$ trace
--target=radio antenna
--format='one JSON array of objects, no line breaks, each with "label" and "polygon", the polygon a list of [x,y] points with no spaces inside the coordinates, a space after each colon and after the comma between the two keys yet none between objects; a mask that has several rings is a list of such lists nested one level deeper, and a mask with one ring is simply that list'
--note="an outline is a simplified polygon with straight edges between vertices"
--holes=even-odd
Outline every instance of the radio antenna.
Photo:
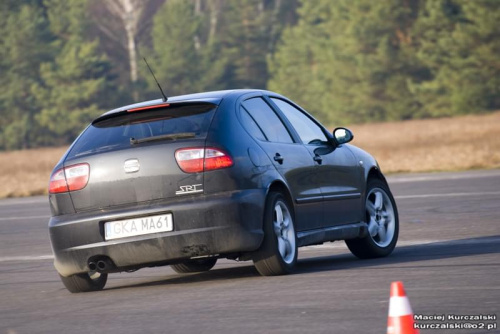
[{"label": "radio antenna", "polygon": [[143,59],[145,62],[156,83],[162,95],[162,99],[164,103],[165,102],[169,99],[168,98],[165,94],[157,79],[154,74],[153,71],[149,65],[145,57],[143,57]]}]

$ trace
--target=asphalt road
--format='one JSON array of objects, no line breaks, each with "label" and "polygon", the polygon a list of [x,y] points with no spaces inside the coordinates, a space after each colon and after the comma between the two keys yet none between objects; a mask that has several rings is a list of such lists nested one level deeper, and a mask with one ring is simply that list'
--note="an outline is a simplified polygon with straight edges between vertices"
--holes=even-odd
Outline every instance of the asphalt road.
[{"label": "asphalt road", "polygon": [[[219,261],[212,271],[200,274],[178,275],[168,267],[145,269],[136,272],[110,275],[106,289],[98,293],[72,294],[66,291],[53,268],[47,229],[49,211],[46,197],[0,200],[0,333],[326,333],[386,333],[390,282],[399,280],[403,281],[414,312],[423,315],[494,315],[498,319],[486,321],[420,321],[424,324],[468,323],[485,329],[445,330],[422,330],[421,333],[500,333],[500,170],[454,173],[400,175],[388,178],[399,208],[401,225],[400,240],[394,253],[389,258],[362,261],[353,257],[342,242],[333,243],[300,249],[298,272],[293,275],[278,277],[260,277],[250,262]],[[486,330],[495,323],[497,329]]]}]

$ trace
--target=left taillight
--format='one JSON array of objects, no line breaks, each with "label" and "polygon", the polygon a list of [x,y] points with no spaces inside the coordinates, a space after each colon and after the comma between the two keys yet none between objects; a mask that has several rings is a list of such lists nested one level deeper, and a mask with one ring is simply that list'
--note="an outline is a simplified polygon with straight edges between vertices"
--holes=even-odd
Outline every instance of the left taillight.
[{"label": "left taillight", "polygon": [[68,166],[57,170],[53,173],[50,179],[49,186],[49,193],[59,193],[71,191],[75,191],[83,189],[87,185],[89,178],[90,170],[90,166],[85,163]]}]

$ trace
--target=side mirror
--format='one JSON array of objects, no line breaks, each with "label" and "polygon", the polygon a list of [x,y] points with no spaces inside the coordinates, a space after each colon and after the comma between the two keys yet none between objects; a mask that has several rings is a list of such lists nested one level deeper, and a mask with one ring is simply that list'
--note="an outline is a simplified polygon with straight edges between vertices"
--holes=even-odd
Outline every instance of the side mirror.
[{"label": "side mirror", "polygon": [[341,127],[337,128],[333,131],[333,136],[338,145],[344,144],[349,142],[354,138],[353,134],[349,129]]}]

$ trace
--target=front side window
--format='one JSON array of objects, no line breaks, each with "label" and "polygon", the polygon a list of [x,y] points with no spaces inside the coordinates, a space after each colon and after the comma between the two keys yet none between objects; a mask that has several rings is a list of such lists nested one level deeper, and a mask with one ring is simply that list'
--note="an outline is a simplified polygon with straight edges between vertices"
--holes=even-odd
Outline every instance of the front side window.
[{"label": "front side window", "polygon": [[282,122],[268,104],[261,98],[259,97],[246,100],[241,104],[264,134],[268,141],[272,142],[287,143],[293,143],[293,140]]},{"label": "front side window", "polygon": [[308,144],[317,145],[328,141],[328,140],[322,129],[313,121],[306,115],[301,111],[292,105],[280,99],[274,98],[270,98],[279,108],[283,112],[294,128],[297,132],[300,138],[304,144]]}]

